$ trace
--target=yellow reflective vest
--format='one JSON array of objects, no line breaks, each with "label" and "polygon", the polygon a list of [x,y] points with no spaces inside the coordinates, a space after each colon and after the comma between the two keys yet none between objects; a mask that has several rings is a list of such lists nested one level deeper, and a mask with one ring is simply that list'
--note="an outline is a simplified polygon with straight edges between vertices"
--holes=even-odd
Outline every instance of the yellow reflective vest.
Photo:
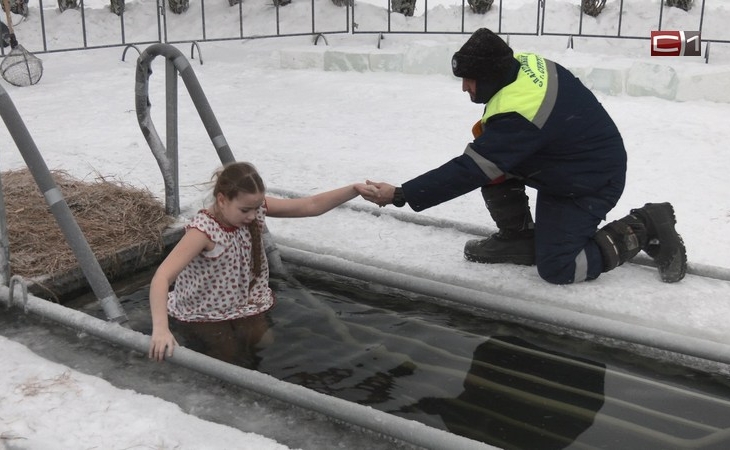
[{"label": "yellow reflective vest", "polygon": [[498,114],[509,112],[517,112],[539,128],[543,126],[554,106],[557,93],[557,75],[554,63],[538,55],[529,53],[519,53],[514,56],[521,63],[516,80],[503,88],[494,95],[487,104],[481,121],[482,125],[491,117]]}]

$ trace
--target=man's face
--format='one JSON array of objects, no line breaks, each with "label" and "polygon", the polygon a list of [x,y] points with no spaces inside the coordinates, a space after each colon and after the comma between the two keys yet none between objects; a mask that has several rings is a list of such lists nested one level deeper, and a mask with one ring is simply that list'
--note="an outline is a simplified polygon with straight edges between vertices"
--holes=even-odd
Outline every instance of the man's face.
[{"label": "man's face", "polygon": [[470,96],[472,102],[477,103],[476,98],[476,89],[477,81],[473,79],[463,78],[462,81],[462,92],[468,92]]}]

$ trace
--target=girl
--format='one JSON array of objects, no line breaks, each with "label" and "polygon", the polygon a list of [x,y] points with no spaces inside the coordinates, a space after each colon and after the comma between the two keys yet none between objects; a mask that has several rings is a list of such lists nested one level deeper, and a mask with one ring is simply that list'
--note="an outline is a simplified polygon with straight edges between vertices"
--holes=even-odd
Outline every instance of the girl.
[{"label": "girl", "polygon": [[[236,162],[225,166],[218,172],[213,192],[214,202],[211,206],[198,212],[186,227],[186,233],[157,269],[150,286],[150,304],[153,327],[149,351],[149,358],[159,361],[173,355],[173,348],[178,344],[169,327],[168,314],[179,324],[183,335],[202,344],[203,352],[228,362],[241,363],[235,359],[247,355],[268,329],[265,313],[274,305],[274,294],[269,287],[269,270],[262,237],[265,216],[280,217],[303,217],[320,215],[357,196],[357,189],[369,189],[363,184],[355,184],[303,198],[284,199],[265,196],[265,186],[255,168],[250,163]],[[168,293],[170,285],[174,282],[174,289]]]}]

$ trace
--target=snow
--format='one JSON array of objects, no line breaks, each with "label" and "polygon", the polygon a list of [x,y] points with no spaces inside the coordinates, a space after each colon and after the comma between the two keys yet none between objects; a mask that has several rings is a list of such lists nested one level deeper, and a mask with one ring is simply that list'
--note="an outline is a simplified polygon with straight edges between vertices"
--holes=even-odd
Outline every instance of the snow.
[{"label": "snow", "polygon": [[[387,35],[379,43],[373,34],[334,34],[315,47],[310,36],[204,43],[191,64],[237,160],[253,161],[272,190],[308,194],[368,179],[400,184],[460,154],[469,140],[471,126],[481,115],[481,106],[470,103],[458,80],[449,74],[449,57],[467,35]],[[726,45],[713,46],[710,65],[700,58],[650,58],[647,40],[576,39],[575,49],[566,49],[566,37],[511,36],[510,43],[517,50],[539,52],[573,70],[591,87],[620,127],[629,153],[628,183],[623,197],[607,220],[617,219],[647,202],[672,202],[692,266],[730,268],[730,200],[727,177],[730,155],[723,147],[730,141],[730,59]],[[533,267],[485,266],[463,261],[463,242],[477,235],[451,227],[422,226],[393,217],[341,208],[317,218],[267,220],[277,242],[347,261],[522,299],[542,305],[723,343],[730,342],[730,282],[690,274],[679,284],[663,284],[653,268],[627,263],[593,282],[556,287],[541,280]],[[0,336],[0,447],[16,448],[286,448],[273,441],[185,414],[174,404],[113,386],[101,379],[40,358],[22,346]],[[65,170],[79,178],[112,177],[147,188],[164,199],[164,189],[158,165],[140,131],[134,110],[135,68],[133,49],[122,62],[122,47],[86,51],[41,54],[45,72],[39,84],[21,89],[3,83],[50,169]],[[220,163],[194,108],[180,82],[179,127],[182,218],[188,217],[206,203],[209,178]],[[478,191],[420,213],[418,217],[494,230]],[[86,12],[90,45],[110,42],[118,31],[118,19],[101,6]],[[52,46],[79,31],[79,11],[44,9]],[[140,1],[127,3],[126,32],[129,41],[152,28],[156,2]],[[658,2],[635,2],[623,25],[628,32],[648,36],[647,21],[657,16]],[[164,64],[156,60],[150,86],[153,120],[164,133]],[[728,7],[707,1],[707,38],[719,39],[730,14]],[[227,2],[206,4],[206,27],[219,33],[232,26]],[[0,131],[2,171],[26,166],[4,126]],[[665,10],[666,29],[696,29],[698,7],[686,14]],[[513,24],[534,22],[535,2],[505,2]],[[356,16],[361,32],[385,15],[374,1],[357,5]],[[41,45],[32,33],[39,19],[32,15],[14,27],[20,43],[31,50]],[[438,3],[427,17],[431,29],[450,29],[454,10]],[[584,18],[584,31],[610,29],[618,12],[613,1],[598,19]],[[262,25],[274,14],[269,2],[244,2],[248,16],[260,13]],[[283,23],[291,27],[308,3],[298,1],[281,9]],[[318,20],[342,21],[343,10],[328,5],[317,10]],[[195,1],[185,17],[167,16],[168,27],[201,14]],[[394,16],[394,27],[418,28],[419,20]],[[578,13],[571,20],[552,21],[561,30],[577,30]],[[562,2],[548,2],[553,15]],[[361,198],[351,204],[371,208]],[[108,421],[125,423],[125,427],[110,427]],[[477,20],[467,13],[467,27]],[[188,44],[177,46],[189,56]],[[417,216],[405,207],[402,215]]]},{"label": "snow", "polygon": [[126,449],[131,448],[221,449],[228,448],[259,450],[275,450],[288,448],[260,435],[242,432],[234,428],[203,420],[182,411],[177,405],[149,395],[142,395],[130,390],[119,389],[99,377],[87,375],[41,358],[22,345],[0,336],[0,347],[3,353],[3,375],[0,379],[0,391],[2,395],[0,405],[0,448],[17,449],[39,450],[85,448]]}]

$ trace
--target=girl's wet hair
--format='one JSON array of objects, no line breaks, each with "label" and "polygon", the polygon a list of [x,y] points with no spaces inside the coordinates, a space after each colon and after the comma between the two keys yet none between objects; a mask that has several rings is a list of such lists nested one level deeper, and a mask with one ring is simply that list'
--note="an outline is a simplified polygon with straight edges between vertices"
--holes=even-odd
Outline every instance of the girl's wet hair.
[{"label": "girl's wet hair", "polygon": [[[217,194],[222,193],[227,199],[232,200],[240,194],[252,194],[265,193],[265,186],[262,179],[256,169],[252,164],[245,162],[233,162],[226,165],[215,174],[215,184],[213,190],[213,197],[217,199]],[[254,280],[260,276],[264,265],[266,262],[263,250],[262,233],[263,224],[257,220],[255,220],[247,226],[251,234],[252,246],[252,258],[254,279],[250,282],[253,285]]]}]

